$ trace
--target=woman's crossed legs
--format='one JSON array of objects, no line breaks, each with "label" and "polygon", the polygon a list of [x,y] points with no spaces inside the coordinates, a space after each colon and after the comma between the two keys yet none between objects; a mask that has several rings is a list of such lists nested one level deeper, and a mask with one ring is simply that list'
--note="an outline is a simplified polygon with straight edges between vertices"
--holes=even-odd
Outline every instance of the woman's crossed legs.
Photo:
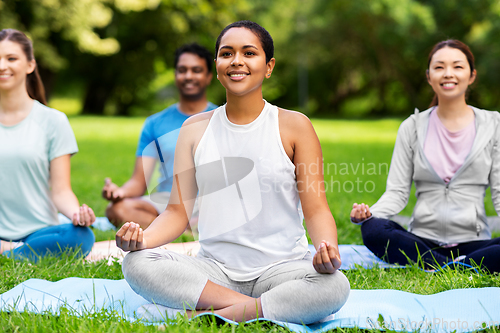
[{"label": "woman's crossed legs", "polygon": [[362,224],[361,229],[364,245],[378,257],[389,263],[396,263],[404,265],[422,260],[426,268],[434,268],[452,262],[460,256],[465,255],[463,262],[472,265],[480,265],[491,272],[500,272],[500,238],[467,242],[451,247],[443,247],[430,240],[415,235],[409,232],[397,223],[387,219],[375,218],[366,221]]},{"label": "woman's crossed legs", "polygon": [[9,257],[12,255],[16,259],[28,258],[36,262],[38,258],[50,254],[59,255],[70,249],[76,250],[79,247],[80,253],[84,258],[90,252],[94,243],[95,239],[93,232],[89,227],[74,226],[73,224],[67,223],[43,228],[23,238],[15,241],[20,244],[13,249],[7,248],[4,254]]},{"label": "woman's crossed legs", "polygon": [[272,266],[257,279],[249,281],[233,281],[211,259],[191,257],[164,250],[155,249],[132,252],[125,257],[123,264],[124,276],[134,291],[148,300],[158,304],[177,309],[197,309],[196,313],[209,311],[236,321],[243,321],[261,317],[288,322],[309,324],[319,320],[339,310],[346,301],[349,293],[349,281],[339,270],[333,274],[320,274],[315,271],[310,260],[298,260],[286,262]]}]

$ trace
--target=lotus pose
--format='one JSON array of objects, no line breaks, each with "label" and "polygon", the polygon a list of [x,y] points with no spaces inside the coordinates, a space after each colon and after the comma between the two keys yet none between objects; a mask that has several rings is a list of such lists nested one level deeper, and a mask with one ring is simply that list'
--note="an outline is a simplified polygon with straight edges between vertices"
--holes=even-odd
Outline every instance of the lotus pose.
[{"label": "lotus pose", "polygon": [[[427,79],[435,93],[430,109],[411,116],[400,125],[394,150],[385,193],[371,208],[364,204],[354,204],[351,214],[351,221],[362,224],[361,229],[364,243],[375,255],[391,263],[406,264],[421,259],[425,268],[432,269],[454,261],[483,267],[491,272],[500,272],[500,238],[492,239],[485,212],[484,203],[485,190],[490,187],[495,210],[500,213],[500,114],[466,105],[466,91],[476,78],[473,55],[466,45],[456,40],[446,40],[435,45],[430,54],[428,62]],[[389,219],[404,208],[408,201],[412,181],[416,187],[417,202],[412,215],[408,231]]]},{"label": "lotus pose", "polygon": [[[206,90],[212,79],[212,69],[213,59],[210,51],[197,44],[187,44],[178,48],[175,53],[174,62],[176,87],[178,88],[180,101],[147,118],[142,129],[136,153],[136,160],[134,170],[130,179],[120,187],[112,182],[110,178],[106,178],[102,193],[103,197],[111,202],[106,209],[106,216],[115,226],[120,227],[127,221],[133,220],[144,229],[166,208],[171,191],[174,154],[176,142],[180,127],[186,119],[193,115],[201,112],[215,109],[217,107],[206,99]],[[149,194],[145,194],[157,161],[159,164],[160,180],[155,192],[151,193],[151,185],[149,185]],[[197,218],[197,207],[190,221],[194,224]]]},{"label": "lotus pose", "polygon": [[[339,269],[341,262],[338,250],[336,225],[321,187],[323,176],[320,172],[310,173],[311,165],[321,159],[320,143],[310,122],[303,114],[282,109],[268,103],[262,97],[262,81],[271,76],[275,64],[273,40],[264,28],[250,21],[240,21],[227,26],[217,38],[215,63],[219,80],[226,90],[227,103],[213,111],[202,113],[189,118],[181,129],[175,153],[173,190],[167,209],[144,232],[135,222],[126,223],[116,234],[117,246],[130,251],[124,259],[123,272],[126,280],[136,292],[154,303],[177,309],[188,309],[187,313],[210,311],[230,319],[241,321],[259,317],[296,323],[313,323],[339,310],[346,301],[349,293],[349,282]],[[185,230],[197,193],[199,205],[199,235],[201,248],[196,258],[154,248],[174,240]],[[299,197],[302,203],[306,225],[317,252],[313,258],[308,250],[307,238],[298,211]]]},{"label": "lotus pose", "polygon": [[[76,141],[66,115],[46,106],[43,84],[38,73],[31,42],[24,33],[11,29],[0,30],[0,236],[1,244],[0,253],[17,258],[28,258],[35,259],[48,253],[57,254],[68,249],[80,249],[83,255],[90,251],[95,239],[92,231],[87,227],[95,221],[95,216],[91,208],[86,205],[80,206],[77,198],[71,189],[70,176],[70,157],[78,151]],[[57,210],[72,220],[72,224],[59,224]]]}]

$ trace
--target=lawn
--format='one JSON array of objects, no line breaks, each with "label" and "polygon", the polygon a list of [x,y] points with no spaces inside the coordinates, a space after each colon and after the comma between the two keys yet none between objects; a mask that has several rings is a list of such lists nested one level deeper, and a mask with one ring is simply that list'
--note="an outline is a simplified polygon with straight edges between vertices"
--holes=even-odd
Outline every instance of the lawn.
[{"label": "lawn", "polygon": [[[338,226],[339,244],[362,244],[359,228],[349,222],[349,214],[353,202],[374,203],[385,190],[385,184],[393,147],[400,120],[356,121],[312,120],[323,147],[326,193],[329,205]],[[121,184],[131,175],[135,157],[135,149],[144,118],[78,117],[69,118],[77,139],[80,152],[72,158],[72,186],[80,201],[93,207],[97,215],[103,216],[107,202],[100,195],[105,177],[111,177],[114,182]],[[229,325],[218,326],[211,322],[177,320],[168,326],[158,328],[125,321],[116,314],[103,312],[80,318],[65,312],[58,316],[17,313],[0,313],[0,329],[7,332],[54,332],[58,331],[85,332],[155,332],[160,329],[175,332],[248,331],[263,330],[270,332],[284,330],[278,327],[253,324],[234,327]],[[500,275],[479,274],[469,271],[448,271],[432,274],[423,272],[415,266],[404,270],[364,269],[345,271],[353,289],[395,289],[422,294],[431,294],[450,289],[494,286],[500,287]],[[68,255],[64,259],[46,258],[35,264],[13,261],[0,255],[0,294],[31,277],[55,281],[72,276],[92,278],[122,279],[121,266],[116,263],[110,266],[106,262],[88,263]],[[488,215],[495,215],[489,193],[485,201]],[[98,240],[113,238],[113,233],[95,231]],[[414,195],[402,214],[410,215],[415,202]],[[353,332],[358,330],[350,329],[345,331]]]}]

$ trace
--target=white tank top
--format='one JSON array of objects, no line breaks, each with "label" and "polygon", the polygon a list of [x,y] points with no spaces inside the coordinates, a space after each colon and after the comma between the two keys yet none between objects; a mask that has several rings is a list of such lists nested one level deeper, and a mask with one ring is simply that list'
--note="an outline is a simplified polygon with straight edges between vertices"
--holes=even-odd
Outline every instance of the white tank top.
[{"label": "white tank top", "polygon": [[248,281],[256,278],[273,265],[285,261],[302,259],[309,253],[307,240],[298,209],[299,197],[296,185],[295,167],[284,150],[279,132],[278,113],[277,107],[266,102],[261,114],[252,122],[243,126],[229,122],[224,105],[215,110],[195,152],[194,160],[196,169],[196,178],[199,190],[199,239],[201,247],[198,256],[209,258],[215,261],[230,278],[236,281]]}]

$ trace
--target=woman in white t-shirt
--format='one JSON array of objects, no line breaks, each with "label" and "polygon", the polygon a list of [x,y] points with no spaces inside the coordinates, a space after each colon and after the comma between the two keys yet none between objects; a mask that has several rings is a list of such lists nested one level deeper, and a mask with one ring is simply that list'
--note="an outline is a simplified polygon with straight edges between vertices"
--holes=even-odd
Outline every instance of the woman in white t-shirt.
[{"label": "woman in white t-shirt", "polygon": [[[310,121],[303,114],[278,108],[262,100],[262,80],[270,78],[275,65],[273,40],[266,30],[254,22],[240,21],[227,26],[218,37],[216,44],[216,67],[219,80],[226,90],[227,103],[216,110],[193,116],[182,126],[175,153],[173,191],[167,209],[144,232],[136,223],[128,222],[116,233],[117,245],[124,250],[131,251],[124,259],[123,270],[126,280],[137,293],[156,304],[166,306],[167,315],[172,315],[178,309],[187,309],[187,315],[208,311],[240,322],[258,317],[296,323],[313,323],[339,310],[346,301],[349,293],[349,282],[338,269],[341,263],[338,248],[336,226],[325,197],[323,183],[321,146]],[[175,240],[186,228],[198,192],[200,252],[196,258],[154,248]],[[306,236],[298,210],[300,196],[306,225],[317,252],[313,258],[310,254]]]},{"label": "woman in white t-shirt", "polygon": [[[365,245],[379,257],[391,263],[406,264],[410,262],[419,262],[427,269],[438,268],[450,263],[457,263],[481,267],[492,272],[500,272],[500,238],[492,239],[485,212],[484,199],[486,189],[490,187],[495,210],[500,213],[500,116],[498,112],[487,111],[466,105],[466,92],[475,79],[474,58],[469,48],[462,42],[455,40],[447,40],[436,44],[429,55],[427,79],[436,94],[429,110],[413,115],[403,122],[398,132],[385,193],[371,208],[364,204],[354,204],[350,219],[356,223],[362,223],[361,230]],[[416,187],[417,202],[412,215],[408,231],[389,219],[404,208],[408,200],[412,181]]]},{"label": "woman in white t-shirt", "polygon": [[[50,253],[57,255],[68,249],[80,249],[83,254],[89,253],[94,241],[94,235],[88,227],[95,221],[95,216],[91,208],[86,205],[81,206],[71,188],[70,179],[70,157],[78,151],[75,138],[67,118],[63,113],[45,106],[46,102],[43,84],[38,73],[31,42],[24,33],[13,29],[0,30],[0,238],[1,244],[0,253],[15,258],[28,258],[36,260],[40,256]],[[57,213],[59,211],[70,219],[73,224],[59,224]]]}]

